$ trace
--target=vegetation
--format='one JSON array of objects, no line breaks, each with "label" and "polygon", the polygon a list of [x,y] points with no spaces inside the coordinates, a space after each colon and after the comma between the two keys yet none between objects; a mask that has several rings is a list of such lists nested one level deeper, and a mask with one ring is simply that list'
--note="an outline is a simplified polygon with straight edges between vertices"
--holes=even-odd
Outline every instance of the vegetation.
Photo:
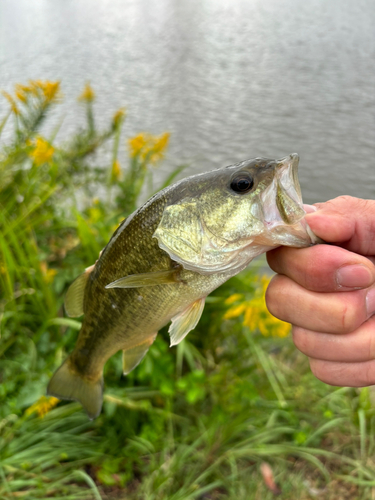
[{"label": "vegetation", "polygon": [[[11,108],[0,124],[0,133],[14,119],[14,135],[0,149],[0,499],[59,499],[234,500],[269,499],[279,492],[280,498],[373,499],[375,483],[374,450],[375,415],[371,390],[337,389],[318,382],[309,371],[307,360],[293,348],[287,325],[271,317],[264,306],[264,293],[268,280],[254,267],[226,283],[208,298],[203,317],[195,331],[176,347],[169,350],[167,331],[162,330],[144,361],[128,377],[121,377],[121,354],[112,357],[105,367],[105,397],[102,415],[91,423],[78,405],[43,396],[50,376],[73,347],[81,322],[65,317],[62,305],[65,291],[74,278],[94,261],[120,221],[137,207],[142,189],[156,190],[152,178],[153,166],[162,159],[170,136],[141,134],[129,140],[129,166],[119,164],[118,153],[125,112],[119,109],[106,130],[96,130],[93,106],[95,94],[88,84],[79,98],[87,116],[87,125],[63,144],[56,144],[57,129],[47,138],[40,135],[39,128],[61,98],[59,82],[32,81],[27,85],[17,85],[14,96],[3,93]],[[97,152],[109,145],[113,154],[109,165],[97,165]],[[182,169],[178,167],[165,182],[169,183]]]}]

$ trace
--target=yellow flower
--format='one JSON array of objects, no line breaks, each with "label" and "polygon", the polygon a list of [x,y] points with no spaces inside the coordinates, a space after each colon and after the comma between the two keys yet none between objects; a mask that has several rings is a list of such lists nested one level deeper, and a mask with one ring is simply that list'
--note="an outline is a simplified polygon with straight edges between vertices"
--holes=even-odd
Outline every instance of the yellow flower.
[{"label": "yellow flower", "polygon": [[38,137],[36,140],[36,144],[34,149],[30,154],[34,161],[34,163],[38,166],[48,162],[51,160],[54,153],[54,149],[43,137]]},{"label": "yellow flower", "polygon": [[60,82],[58,81],[54,82],[50,81],[34,80],[30,80],[29,85],[15,84],[15,95],[21,102],[25,103],[28,101],[29,95],[31,95],[38,99],[42,99],[47,104],[57,101],[61,97],[60,88]]},{"label": "yellow flower", "polygon": [[26,103],[28,99],[28,95],[23,85],[17,84],[15,86],[15,95],[17,99],[24,103]]},{"label": "yellow flower", "polygon": [[83,91],[78,98],[79,101],[81,101],[89,103],[93,102],[95,98],[95,93],[89,83],[86,83],[86,84]]},{"label": "yellow flower", "polygon": [[10,103],[12,112],[16,115],[19,115],[20,113],[20,112],[14,99],[8,92],[4,91],[2,91],[3,96],[6,98],[9,103]]},{"label": "yellow flower", "polygon": [[43,85],[43,81],[39,80],[30,80],[29,82],[29,86],[28,88],[30,93],[36,97],[38,97],[40,96],[40,92]]},{"label": "yellow flower", "polygon": [[230,305],[239,300],[243,298],[243,295],[238,293],[232,295],[225,300],[225,304],[228,305]]},{"label": "yellow flower", "polygon": [[46,102],[49,103],[55,101],[61,96],[60,91],[60,82],[58,81],[54,82],[48,81],[42,83],[41,88],[43,94]]},{"label": "yellow flower", "polygon": [[246,310],[244,315],[244,319],[243,324],[253,330],[256,328],[256,323],[254,326],[255,320],[255,314],[254,307],[252,307],[249,305],[247,305]]},{"label": "yellow flower", "polygon": [[284,338],[286,337],[290,334],[291,330],[291,325],[288,323],[284,322],[280,320],[277,320],[278,324],[277,323],[277,328],[276,332],[278,337]]},{"label": "yellow flower", "polygon": [[242,303],[242,304],[237,305],[227,310],[227,311],[224,315],[224,319],[230,319],[238,317],[242,314],[243,314],[246,309],[246,303]]},{"label": "yellow flower", "polygon": [[113,124],[113,125],[116,129],[122,122],[125,116],[126,112],[125,113],[125,108],[120,108],[114,115],[112,120]]},{"label": "yellow flower", "polygon": [[56,397],[41,396],[37,401],[26,410],[26,415],[29,415],[35,412],[39,414],[37,415],[42,418],[52,409],[58,404],[59,400],[60,399],[54,398]]},{"label": "yellow flower", "polygon": [[159,138],[155,137],[153,138],[155,141],[153,146],[151,149],[150,163],[155,163],[160,160],[164,157],[164,153],[168,145],[169,140],[170,136],[170,133],[163,133]]},{"label": "yellow flower", "polygon": [[170,135],[169,133],[165,133],[160,136],[152,136],[151,134],[141,133],[136,136],[128,140],[129,149],[131,158],[138,158],[142,162],[146,162],[155,163],[162,159],[168,144]]},{"label": "yellow flower", "polygon": [[17,93],[17,91],[25,93],[30,93],[31,91],[31,87],[29,86],[17,83],[15,86],[15,90]]},{"label": "yellow flower", "polygon": [[111,172],[111,182],[115,182],[119,180],[121,176],[121,169],[119,161],[117,159],[113,162]]},{"label": "yellow flower", "polygon": [[48,268],[47,262],[46,261],[42,261],[40,264],[41,272],[42,270],[43,279],[46,284],[51,284],[53,281],[54,276],[57,274],[57,270],[52,268]]},{"label": "yellow flower", "polygon": [[[224,315],[222,319],[230,319],[238,317],[244,314],[244,318],[242,324],[247,327],[252,331],[259,330],[262,335],[267,336],[275,336],[283,338],[289,335],[291,328],[290,324],[282,321],[276,318],[270,314],[266,306],[265,299],[265,293],[271,278],[267,276],[263,276],[258,279],[257,287],[254,296],[249,300],[245,300],[229,308]],[[228,306],[245,298],[240,294],[234,294],[225,301]]]},{"label": "yellow flower", "polygon": [[128,143],[130,151],[130,155],[132,159],[139,155],[146,144],[145,134],[142,134],[142,133],[132,138],[128,139]]}]

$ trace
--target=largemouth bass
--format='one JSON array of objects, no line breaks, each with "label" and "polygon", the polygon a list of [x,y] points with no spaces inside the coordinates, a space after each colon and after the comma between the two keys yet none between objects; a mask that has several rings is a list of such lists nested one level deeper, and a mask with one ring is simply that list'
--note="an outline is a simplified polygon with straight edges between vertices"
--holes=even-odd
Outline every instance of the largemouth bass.
[{"label": "largemouth bass", "polygon": [[184,179],[160,191],[120,224],[96,263],[75,280],[67,292],[65,307],[68,316],[85,316],[75,349],[52,377],[47,390],[48,394],[58,398],[80,401],[90,418],[94,418],[101,412],[103,388],[103,367],[107,360],[119,350],[123,350],[123,373],[127,374],[138,365],[152,344],[159,329],[172,320],[169,330],[172,345],[178,344],[198,323],[208,294],[246,267],[253,258],[270,249],[282,245],[304,248],[316,242],[304,218],[305,213],[298,178],[298,155],[293,154],[281,160],[258,158]]}]

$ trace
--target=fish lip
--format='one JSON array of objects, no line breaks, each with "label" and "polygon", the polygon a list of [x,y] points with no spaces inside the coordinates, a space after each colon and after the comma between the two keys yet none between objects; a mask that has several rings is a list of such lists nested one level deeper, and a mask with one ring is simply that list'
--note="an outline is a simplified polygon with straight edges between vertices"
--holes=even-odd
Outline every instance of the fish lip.
[{"label": "fish lip", "polygon": [[288,173],[296,196],[293,196],[293,188],[292,190],[287,186],[283,186],[287,191],[290,196],[298,203],[302,205],[303,203],[302,198],[302,194],[298,176],[299,156],[297,153],[293,153],[277,161],[277,177],[282,184],[283,184],[282,180],[283,174],[286,170]]},{"label": "fish lip", "polygon": [[277,207],[276,199],[277,185],[280,184],[291,198],[303,209],[302,195],[298,176],[299,156],[297,153],[293,153],[275,162],[275,175],[273,180],[266,190],[260,195],[262,207],[263,207],[263,222],[268,231],[271,231],[277,227],[285,224]]}]

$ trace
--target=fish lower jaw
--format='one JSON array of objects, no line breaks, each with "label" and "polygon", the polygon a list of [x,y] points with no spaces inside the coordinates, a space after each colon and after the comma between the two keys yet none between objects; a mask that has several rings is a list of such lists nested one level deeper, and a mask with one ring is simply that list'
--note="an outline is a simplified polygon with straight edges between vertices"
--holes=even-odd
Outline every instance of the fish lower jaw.
[{"label": "fish lower jaw", "polygon": [[274,222],[266,224],[268,234],[263,236],[260,243],[271,245],[276,247],[279,246],[306,247],[316,243],[316,238],[313,238],[313,233],[307,225],[305,219],[302,219],[295,224],[289,225],[282,223],[276,223]]}]

